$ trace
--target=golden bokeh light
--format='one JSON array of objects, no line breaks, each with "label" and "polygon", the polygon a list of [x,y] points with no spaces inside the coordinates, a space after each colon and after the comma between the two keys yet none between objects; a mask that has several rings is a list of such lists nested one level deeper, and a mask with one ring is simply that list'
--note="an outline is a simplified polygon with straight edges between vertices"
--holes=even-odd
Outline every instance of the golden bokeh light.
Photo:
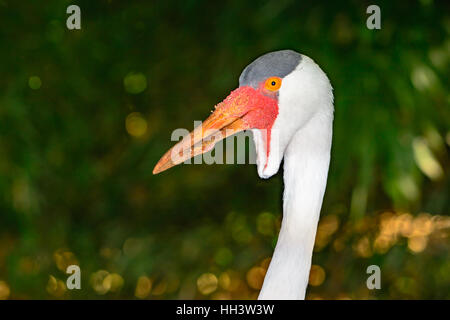
[{"label": "golden bokeh light", "polygon": [[264,279],[266,272],[265,268],[259,267],[252,267],[247,273],[246,277],[248,285],[253,289],[257,289],[257,290],[261,289]]},{"label": "golden bokeh light", "polygon": [[268,257],[264,259],[263,259],[260,264],[260,266],[266,270],[267,270],[270,264],[272,257]]},{"label": "golden bokeh light", "polygon": [[109,273],[109,272],[105,270],[100,270],[98,271],[93,273],[90,278],[90,283],[92,287],[97,294],[102,295],[106,294],[110,289],[110,285],[111,283],[104,280],[108,277]]},{"label": "golden bokeh light", "polygon": [[432,180],[436,181],[442,178],[444,174],[443,170],[440,164],[428,146],[427,141],[423,138],[417,138],[413,140],[413,145],[414,157],[416,162],[421,171],[428,177]]},{"label": "golden bokeh light", "polygon": [[197,280],[197,287],[200,293],[204,294],[202,295],[207,295],[212,293],[217,289],[218,285],[218,280],[216,276],[214,274],[210,273],[203,273]]},{"label": "golden bokeh light", "polygon": [[413,236],[427,236],[431,234],[433,232],[434,228],[434,224],[429,214],[421,214],[415,218],[413,222],[413,231],[410,237]]},{"label": "golden bokeh light", "polygon": [[138,138],[143,136],[147,133],[148,125],[147,120],[143,117],[141,113],[137,112],[132,112],[126,117],[125,124],[127,132],[132,136]]},{"label": "golden bokeh light", "polygon": [[439,231],[448,228],[450,224],[450,218],[436,215],[432,216],[427,213],[422,213],[414,217],[408,213],[402,213],[396,214],[389,212],[381,214],[379,226],[379,233],[375,239],[373,247],[376,252],[383,254],[387,252],[390,248],[398,242],[400,236],[408,239],[408,247],[412,252],[417,253],[422,252],[427,247],[428,241],[428,237],[432,235],[435,231]]},{"label": "golden bokeh light", "polygon": [[231,278],[229,274],[230,273],[224,272],[220,274],[218,281],[219,286],[224,289],[227,290],[230,288],[231,282]]},{"label": "golden bokeh light", "polygon": [[115,273],[111,273],[106,276],[103,281],[103,287],[107,289],[107,291],[112,292],[117,292],[122,288],[124,283],[124,279],[119,274]]},{"label": "golden bokeh light", "polygon": [[79,263],[74,253],[63,249],[59,249],[54,252],[53,257],[55,263],[57,267],[60,271],[66,272],[68,266],[73,265],[79,265]]},{"label": "golden bokeh light", "polygon": [[317,265],[312,265],[311,268],[309,278],[309,284],[312,286],[319,286],[324,282],[326,275],[324,270],[321,266]]},{"label": "golden bokeh light", "polygon": [[66,291],[66,287],[64,282],[62,280],[58,279],[51,275],[50,274],[49,279],[46,288],[47,292],[51,295],[58,298],[63,296]]},{"label": "golden bokeh light", "polygon": [[412,252],[417,253],[421,252],[426,248],[428,240],[428,238],[423,236],[415,236],[408,239],[408,247]]},{"label": "golden bokeh light", "polygon": [[230,278],[230,282],[228,287],[228,291],[236,292],[240,290],[243,286],[246,286],[245,282],[243,281],[242,280],[239,273],[237,272],[232,270],[228,270],[227,273],[228,274]]},{"label": "golden bokeh light", "polygon": [[360,240],[355,243],[354,242],[353,248],[357,255],[364,258],[367,258],[373,255],[372,254],[371,244],[368,237],[362,237]]},{"label": "golden bokeh light", "polygon": [[10,288],[6,282],[4,281],[0,281],[0,300],[5,300],[9,298],[10,294]]},{"label": "golden bokeh light", "polygon": [[323,300],[323,299],[320,295],[312,293],[309,293],[308,295],[307,293],[306,300]]},{"label": "golden bokeh light", "polygon": [[140,276],[138,279],[135,291],[135,295],[137,298],[144,299],[148,297],[151,291],[152,287],[152,281],[149,277],[145,276]]},{"label": "golden bokeh light", "polygon": [[333,249],[337,252],[339,252],[345,249],[345,239],[344,239],[340,237],[333,241]]},{"label": "golden bokeh light", "polygon": [[318,227],[316,237],[314,250],[319,251],[323,249],[329,242],[331,237],[337,230],[339,226],[339,220],[337,216],[332,214],[333,215],[328,215],[321,218]]},{"label": "golden bokeh light", "polygon": [[153,295],[158,296],[162,295],[166,293],[168,288],[168,281],[165,279],[161,279],[160,281],[156,282],[155,283],[153,287],[152,293]]},{"label": "golden bokeh light", "polygon": [[399,233],[404,237],[408,237],[412,235],[413,229],[413,218],[411,214],[407,213],[398,216],[396,220],[396,227]]},{"label": "golden bokeh light", "polygon": [[232,299],[232,295],[228,292],[226,292],[220,291],[222,292],[217,292],[212,295],[212,300],[230,300]]}]

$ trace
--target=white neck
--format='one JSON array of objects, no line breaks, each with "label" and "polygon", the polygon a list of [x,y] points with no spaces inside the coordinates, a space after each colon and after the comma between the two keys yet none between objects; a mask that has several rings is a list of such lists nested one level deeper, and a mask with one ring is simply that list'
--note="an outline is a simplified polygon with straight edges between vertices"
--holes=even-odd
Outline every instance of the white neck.
[{"label": "white neck", "polygon": [[318,114],[313,118],[300,130],[295,134],[288,146],[284,156],[284,182],[285,186],[283,204],[283,219],[277,244],[258,299],[304,299],[308,281],[315,238],[323,197],[325,190],[330,158],[332,131],[332,115]]}]

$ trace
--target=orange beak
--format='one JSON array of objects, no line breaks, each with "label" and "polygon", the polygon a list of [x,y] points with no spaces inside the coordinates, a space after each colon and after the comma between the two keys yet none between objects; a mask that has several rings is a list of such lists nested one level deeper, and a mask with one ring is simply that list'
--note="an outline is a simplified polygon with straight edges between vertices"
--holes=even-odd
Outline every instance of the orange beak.
[{"label": "orange beak", "polygon": [[200,125],[163,155],[153,170],[153,174],[157,174],[183,162],[195,156],[212,150],[215,144],[221,140],[233,134],[251,128],[244,117],[252,110],[252,105],[258,92],[250,87],[242,87],[235,90],[222,102],[217,105],[213,113]]}]

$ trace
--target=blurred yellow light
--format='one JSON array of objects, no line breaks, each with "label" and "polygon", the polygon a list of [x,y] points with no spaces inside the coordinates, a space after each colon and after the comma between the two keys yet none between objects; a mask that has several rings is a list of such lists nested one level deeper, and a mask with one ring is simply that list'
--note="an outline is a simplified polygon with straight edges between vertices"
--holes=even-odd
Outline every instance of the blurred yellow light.
[{"label": "blurred yellow light", "polygon": [[443,221],[441,216],[432,216],[427,213],[423,213],[415,217],[408,213],[398,214],[384,213],[381,215],[380,228],[380,232],[374,242],[374,250],[380,253],[384,253],[397,242],[399,235],[409,239],[408,242],[408,248],[413,252],[417,253],[422,251],[426,248],[428,241],[428,237],[435,231],[441,229],[440,225]]},{"label": "blurred yellow light", "polygon": [[138,298],[143,299],[147,297],[149,295],[152,288],[152,280],[149,278],[145,276],[142,276],[138,278],[138,280],[137,285],[135,291],[135,296]]},{"label": "blurred yellow light", "polygon": [[51,295],[57,297],[62,297],[64,294],[66,290],[66,287],[64,282],[58,279],[51,275],[50,274],[49,280],[46,287],[47,292]]},{"label": "blurred yellow light", "polygon": [[228,270],[227,273],[229,275],[230,279],[230,283],[228,289],[228,291],[236,291],[236,292],[240,290],[244,287],[246,287],[245,283],[240,279],[240,274],[237,272],[232,270]]},{"label": "blurred yellow light", "polygon": [[9,298],[10,294],[10,289],[8,285],[5,281],[0,281],[0,300],[5,300]]},{"label": "blurred yellow light", "polygon": [[227,292],[216,292],[211,298],[214,300],[231,300],[232,298],[231,294]]},{"label": "blurred yellow light", "polygon": [[324,270],[321,266],[317,265],[312,265],[311,268],[309,278],[309,284],[312,286],[319,286],[324,282],[325,278],[326,275]]},{"label": "blurred yellow light", "polygon": [[57,279],[53,276],[49,276],[49,280],[48,281],[47,286],[46,288],[48,293],[53,295],[53,294],[57,289]]},{"label": "blurred yellow light", "polygon": [[408,239],[408,248],[415,253],[417,253],[421,252],[426,248],[428,240],[427,237],[421,236],[415,236],[417,237],[412,237]]},{"label": "blurred yellow light", "polygon": [[162,295],[165,293],[166,293],[168,286],[168,282],[164,279],[163,278],[160,282],[155,284],[152,291],[152,294],[158,296],[158,295]]},{"label": "blurred yellow light", "polygon": [[219,286],[224,289],[227,290],[229,289],[231,283],[231,279],[230,275],[226,272],[223,272],[219,277],[218,282]]},{"label": "blurred yellow light", "polygon": [[216,276],[214,274],[210,273],[205,273],[200,276],[197,280],[197,287],[200,292],[204,295],[206,295],[210,294],[216,290],[218,285],[218,280]]},{"label": "blurred yellow light", "polygon": [[265,259],[261,261],[260,266],[266,270],[267,270],[269,266],[271,261],[271,257],[269,257],[265,258]]},{"label": "blurred yellow light", "polygon": [[323,300],[323,299],[320,295],[316,294],[311,294],[313,293],[309,294],[306,296],[306,300]]},{"label": "blurred yellow light", "polygon": [[433,232],[434,226],[433,222],[429,214],[422,214],[420,215],[414,219],[413,224],[413,236],[427,236]]},{"label": "blurred yellow light", "polygon": [[424,134],[427,144],[431,147],[429,148],[437,153],[441,153],[445,152],[445,145],[443,137],[435,127],[431,125],[428,125]]},{"label": "blurred yellow light", "polygon": [[251,288],[259,290],[262,286],[266,272],[265,268],[259,267],[252,267],[248,272],[246,277],[248,283]]},{"label": "blurred yellow light", "polygon": [[340,293],[336,298],[336,300],[352,300],[351,297],[344,293]]},{"label": "blurred yellow light", "polygon": [[375,239],[374,246],[375,251],[381,254],[383,254],[387,252],[390,249],[394,242],[392,238],[393,237],[380,235]]},{"label": "blurred yellow light", "polygon": [[383,213],[381,217],[380,226],[380,234],[386,236],[386,237],[395,236],[397,232],[396,216],[389,212],[387,213]]},{"label": "blurred yellow light", "polygon": [[62,249],[59,249],[53,253],[53,258],[58,269],[64,272],[66,272],[68,266],[73,265],[79,265],[79,263],[74,253],[70,252],[71,251],[66,251]]},{"label": "blurred yellow light", "polygon": [[107,293],[109,291],[110,287],[104,285],[108,285],[111,283],[105,282],[106,277],[109,275],[109,272],[105,270],[99,270],[91,275],[90,280],[91,285],[94,290],[97,294],[103,295]]},{"label": "blurred yellow light", "polygon": [[405,213],[397,217],[396,222],[396,227],[399,233],[404,237],[408,237],[412,234],[413,230],[413,223],[412,225],[413,218],[411,214],[407,213]]},{"label": "blurred yellow light", "polygon": [[413,145],[414,157],[416,162],[421,171],[428,177],[432,180],[438,180],[443,177],[443,170],[439,162],[438,162],[429,148],[424,138],[417,138],[413,140]]},{"label": "blurred yellow light", "polygon": [[339,252],[345,249],[345,239],[341,238],[337,238],[333,243],[333,249],[337,252]]},{"label": "blurred yellow light", "polygon": [[339,219],[336,215],[332,214],[330,215],[324,216],[321,220],[318,227],[318,232],[320,229],[320,232],[326,235],[331,235],[338,229],[339,223]]},{"label": "blurred yellow light", "polygon": [[372,255],[372,252],[370,244],[368,237],[362,237],[353,247],[353,248],[360,257],[368,258],[369,257]]},{"label": "blurred yellow light", "polygon": [[315,243],[315,251],[319,251],[327,245],[330,240],[331,235],[333,235],[337,230],[339,226],[339,218],[335,215],[329,215],[323,217],[320,221],[318,226],[316,238]]},{"label": "blurred yellow light", "polygon": [[435,216],[431,219],[433,220],[434,227],[436,230],[440,230],[450,228],[450,217],[439,216]]},{"label": "blurred yellow light", "polygon": [[115,292],[119,291],[122,287],[124,283],[124,281],[122,277],[119,274],[115,273],[111,273],[113,274],[109,274],[104,278],[103,283],[103,287],[107,289],[108,291]]},{"label": "blurred yellow light", "polygon": [[146,134],[148,126],[147,121],[142,115],[141,113],[137,112],[131,112],[126,118],[125,124],[127,132],[132,136],[135,137],[141,137]]}]

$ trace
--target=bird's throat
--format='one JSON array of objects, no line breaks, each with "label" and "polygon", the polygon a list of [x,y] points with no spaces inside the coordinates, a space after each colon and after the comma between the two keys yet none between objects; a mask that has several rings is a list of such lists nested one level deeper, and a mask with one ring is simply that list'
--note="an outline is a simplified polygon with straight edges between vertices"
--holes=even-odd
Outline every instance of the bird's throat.
[{"label": "bird's throat", "polygon": [[304,299],[308,282],[312,255],[319,216],[326,185],[330,157],[332,130],[332,116],[322,115],[310,120],[306,126],[297,132],[288,146],[284,156],[284,182],[285,186],[283,200],[283,219],[277,244],[258,299]]}]

